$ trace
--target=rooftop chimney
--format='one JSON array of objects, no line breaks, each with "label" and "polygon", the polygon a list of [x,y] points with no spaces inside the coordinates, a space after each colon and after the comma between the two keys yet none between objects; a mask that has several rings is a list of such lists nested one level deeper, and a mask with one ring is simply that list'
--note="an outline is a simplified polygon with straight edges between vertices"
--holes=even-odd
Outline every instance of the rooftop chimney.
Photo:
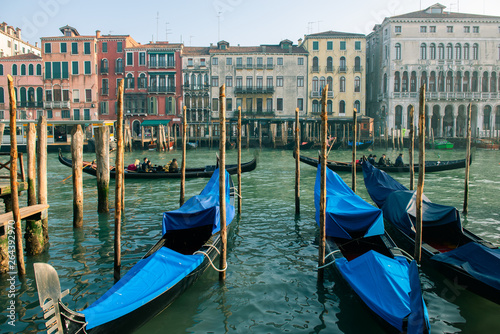
[{"label": "rooftop chimney", "polygon": [[100,30],[96,30],[96,38],[100,38],[101,34]]}]

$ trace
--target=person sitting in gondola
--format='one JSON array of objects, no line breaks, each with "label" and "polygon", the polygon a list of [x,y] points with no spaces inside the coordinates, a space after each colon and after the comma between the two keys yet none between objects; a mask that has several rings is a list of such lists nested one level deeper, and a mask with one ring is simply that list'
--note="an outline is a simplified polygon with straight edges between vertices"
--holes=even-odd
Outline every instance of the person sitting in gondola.
[{"label": "person sitting in gondola", "polygon": [[371,153],[368,157],[368,162],[373,165],[375,161],[374,158],[374,157]]},{"label": "person sitting in gondola", "polygon": [[403,157],[403,153],[400,153],[395,162],[394,166],[397,167],[402,167],[404,166]]},{"label": "person sitting in gondola", "polygon": [[149,161],[147,157],[146,156],[143,160],[143,163],[141,165],[141,171],[146,172],[147,170],[148,165],[148,161]]},{"label": "person sitting in gondola", "polygon": [[387,165],[387,161],[385,153],[384,155],[383,153],[380,159],[379,158],[378,165],[381,166],[385,166]]},{"label": "person sitting in gondola", "polygon": [[169,172],[172,173],[177,173],[179,170],[178,164],[176,159],[174,158],[170,164],[169,165]]},{"label": "person sitting in gondola", "polygon": [[137,158],[134,163],[129,165],[128,164],[127,170],[130,171],[137,171],[139,168],[140,161]]}]

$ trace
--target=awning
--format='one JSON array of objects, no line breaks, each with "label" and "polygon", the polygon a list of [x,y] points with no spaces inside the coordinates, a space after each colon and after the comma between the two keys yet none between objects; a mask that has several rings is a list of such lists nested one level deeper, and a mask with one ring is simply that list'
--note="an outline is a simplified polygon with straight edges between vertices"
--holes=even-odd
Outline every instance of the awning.
[{"label": "awning", "polygon": [[169,120],[146,120],[141,123],[141,126],[151,126],[166,125],[171,121]]}]

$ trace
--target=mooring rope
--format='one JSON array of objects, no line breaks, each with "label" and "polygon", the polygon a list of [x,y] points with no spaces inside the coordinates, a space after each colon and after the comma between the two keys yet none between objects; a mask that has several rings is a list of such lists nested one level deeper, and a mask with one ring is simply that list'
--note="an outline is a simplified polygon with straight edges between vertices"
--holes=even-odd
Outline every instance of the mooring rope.
[{"label": "mooring rope", "polygon": [[[212,261],[210,257],[206,252],[201,251],[197,251],[192,254],[202,254],[207,257],[212,268],[218,272],[224,272],[226,271],[228,266],[226,261],[225,266],[223,269],[220,269],[216,268]],[[206,246],[206,247],[215,249],[218,254],[220,255],[220,253],[218,249],[213,245],[203,245]]]},{"label": "mooring rope", "polygon": [[[322,266],[318,266],[317,269],[323,269],[328,266],[336,262],[335,257],[334,260]],[[338,252],[342,252],[339,250],[335,250],[331,252],[325,256],[325,258]]]}]

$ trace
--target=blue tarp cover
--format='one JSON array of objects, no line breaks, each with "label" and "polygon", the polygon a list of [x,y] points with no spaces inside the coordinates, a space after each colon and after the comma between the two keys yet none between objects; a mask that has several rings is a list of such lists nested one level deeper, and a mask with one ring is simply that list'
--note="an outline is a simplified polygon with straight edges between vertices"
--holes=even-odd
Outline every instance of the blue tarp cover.
[{"label": "blue tarp cover", "polygon": [[183,255],[165,247],[163,247],[145,259],[141,260],[135,265],[109,290],[104,295],[82,312],[85,316],[86,321],[88,322],[87,329],[91,329],[104,323],[111,321],[129,313],[140,307],[165,292],[173,286],[202,263],[204,258],[202,254],[190,255]]},{"label": "blue tarp cover", "polygon": [[451,251],[435,255],[430,259],[437,261],[459,266],[461,267],[471,275],[483,282],[495,288],[500,290],[500,248],[491,249],[480,244],[472,242],[470,242]]},{"label": "blue tarp cover", "polygon": [[[327,190],[326,203],[326,236],[337,237],[347,239],[352,239],[351,233],[362,233],[364,237],[384,234],[384,228],[382,211],[370,204],[354,193],[340,177],[339,175],[327,168],[326,186]],[[316,221],[319,225],[320,205],[321,167],[322,166],[318,165],[315,187]]]},{"label": "blue tarp cover", "polygon": [[400,331],[403,331],[403,319],[413,311],[415,312],[414,316],[419,317],[414,325],[417,328],[412,328],[412,332],[408,329],[408,333],[414,333],[418,333],[418,322],[422,327],[422,314],[427,318],[427,313],[421,295],[417,269],[417,283],[413,287],[415,291],[413,294],[414,301],[410,301],[410,292],[412,288],[410,283],[409,270],[410,266],[404,257],[397,256],[393,259],[371,250],[348,262],[345,258],[336,259],[336,264],[344,278],[367,305],[372,310],[378,315]]},{"label": "blue tarp cover", "polygon": [[[163,234],[170,230],[178,230],[207,225],[213,225],[213,229],[212,233],[216,233],[220,230],[219,181],[219,169],[216,169],[212,176],[200,195],[194,196],[184,203],[182,207],[176,210],[163,213],[163,219],[162,230]],[[236,211],[230,202],[230,175],[226,172],[226,225],[233,220]]]},{"label": "blue tarp cover", "polygon": [[[365,185],[371,198],[383,211],[384,218],[396,226],[406,234],[412,237],[415,233],[416,211],[416,191],[410,191],[386,173],[374,167],[369,162],[363,161],[363,170]],[[423,227],[439,226],[449,224],[453,225],[460,230],[462,229],[460,217],[459,213],[455,207],[432,203],[428,198],[423,195],[422,212]]]}]

